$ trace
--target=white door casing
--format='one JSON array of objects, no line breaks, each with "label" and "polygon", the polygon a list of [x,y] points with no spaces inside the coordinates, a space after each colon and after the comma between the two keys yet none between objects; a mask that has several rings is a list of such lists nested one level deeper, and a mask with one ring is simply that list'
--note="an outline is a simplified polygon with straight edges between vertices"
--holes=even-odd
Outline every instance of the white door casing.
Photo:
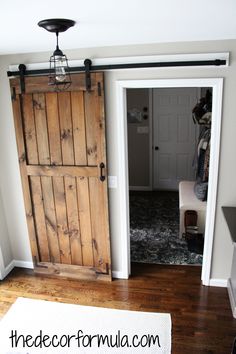
[{"label": "white door casing", "polygon": [[193,167],[193,163],[196,146],[197,136],[197,127],[194,123],[192,117],[192,109],[198,101],[198,88],[163,88],[161,89],[153,89],[153,149],[153,161],[154,169],[153,188],[159,190],[178,190],[178,185],[181,180],[195,180],[195,171]]},{"label": "white door casing", "polygon": [[120,117],[117,121],[118,158],[119,170],[118,178],[120,187],[119,190],[119,205],[122,225],[121,229],[122,255],[122,270],[123,278],[128,278],[130,273],[131,266],[130,261],[130,241],[129,218],[129,196],[128,192],[129,188],[128,179],[128,165],[127,142],[127,122],[126,91],[127,88],[162,88],[185,87],[212,87],[213,91],[212,113],[211,148],[209,175],[209,180],[208,199],[206,215],[206,222],[202,273],[201,277],[203,285],[210,285],[211,266],[214,232],[218,178],[220,144],[222,103],[223,83],[223,78],[207,78],[195,79],[189,78],[187,79],[172,79],[126,80],[121,80],[116,82],[116,93],[117,117]]}]

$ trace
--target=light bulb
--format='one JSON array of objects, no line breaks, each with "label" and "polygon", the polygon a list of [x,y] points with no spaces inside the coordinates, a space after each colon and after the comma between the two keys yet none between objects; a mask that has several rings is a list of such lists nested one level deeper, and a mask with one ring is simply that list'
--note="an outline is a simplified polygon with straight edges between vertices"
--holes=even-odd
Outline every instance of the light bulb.
[{"label": "light bulb", "polygon": [[55,77],[57,81],[61,82],[65,81],[66,77],[65,67],[64,66],[64,62],[62,58],[59,58],[56,64],[55,73]]}]

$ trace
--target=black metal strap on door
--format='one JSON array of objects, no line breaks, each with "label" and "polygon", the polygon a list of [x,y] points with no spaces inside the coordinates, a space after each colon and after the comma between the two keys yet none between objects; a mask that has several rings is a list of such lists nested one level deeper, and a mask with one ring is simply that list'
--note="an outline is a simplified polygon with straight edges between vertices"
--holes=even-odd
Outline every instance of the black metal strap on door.
[{"label": "black metal strap on door", "polygon": [[[88,92],[91,88],[91,78],[90,74],[92,61],[89,59],[85,59],[84,63],[85,67],[85,77],[86,89]],[[71,72],[71,69],[70,70]]]},{"label": "black metal strap on door", "polygon": [[21,89],[21,93],[25,93],[25,81],[24,77],[26,72],[26,68],[25,64],[20,64],[18,68],[19,68],[20,82]]}]

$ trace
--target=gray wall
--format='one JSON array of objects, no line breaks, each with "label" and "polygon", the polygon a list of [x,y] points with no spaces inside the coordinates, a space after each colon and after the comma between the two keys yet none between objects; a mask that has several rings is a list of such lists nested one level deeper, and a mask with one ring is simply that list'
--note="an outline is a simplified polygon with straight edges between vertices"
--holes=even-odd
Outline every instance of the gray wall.
[{"label": "gray wall", "polygon": [[1,251],[0,254],[0,258],[2,255],[2,260],[0,260],[0,264],[4,269],[0,269],[0,273],[2,271],[9,265],[12,260],[12,255],[10,241],[8,233],[6,220],[5,213],[2,201],[1,192],[0,194],[0,247]]},{"label": "gray wall", "polygon": [[[150,187],[150,165],[149,156],[150,151],[149,136],[150,132],[149,125],[150,119],[152,119],[150,115],[149,102],[149,89],[127,89],[127,110],[136,109],[147,115],[148,119],[137,123],[128,121],[128,150],[129,172],[129,185],[132,187]],[[148,130],[148,133],[143,133],[142,130],[145,126]],[[143,111],[143,107],[148,107],[148,112],[144,113]]]},{"label": "gray wall", "polygon": [[[236,206],[236,185],[235,181],[236,171],[236,159],[235,155],[236,147],[236,102],[235,98],[236,88],[236,39],[227,41],[216,41],[173,43],[154,45],[143,45],[119,47],[94,48],[86,50],[67,51],[67,55],[72,59],[84,58],[141,55],[192,53],[217,52],[230,51],[231,57],[230,66],[225,68],[215,67],[156,69],[113,71],[105,73],[106,95],[107,136],[109,175],[118,175],[117,146],[117,139],[116,135],[118,120],[116,109],[116,81],[128,79],[146,79],[224,77],[223,114],[218,192],[211,278],[225,279],[229,277],[232,258],[232,246],[229,234],[221,209],[222,205]],[[9,86],[6,73],[9,64],[14,64],[45,61],[49,58],[50,53],[18,55],[0,57],[0,119],[1,123],[0,136],[0,158],[1,174],[0,181],[8,231],[14,259],[27,261],[31,260],[30,252],[23,206],[22,192],[18,165]],[[118,189],[112,189],[109,194],[110,206],[111,234],[113,270],[119,271],[122,263],[122,250],[120,238],[120,226],[122,222],[119,212],[119,204]],[[7,235],[5,235],[7,243]]]}]

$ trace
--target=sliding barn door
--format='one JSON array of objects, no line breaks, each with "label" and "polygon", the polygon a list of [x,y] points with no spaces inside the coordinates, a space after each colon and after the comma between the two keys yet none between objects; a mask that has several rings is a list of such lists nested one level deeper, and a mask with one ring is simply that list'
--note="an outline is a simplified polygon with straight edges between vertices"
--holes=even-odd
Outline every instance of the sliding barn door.
[{"label": "sliding barn door", "polygon": [[12,100],[20,167],[29,235],[35,272],[81,279],[111,279],[111,271],[107,187],[107,169],[106,162],[103,77],[102,73],[92,73],[91,78],[92,86],[91,91],[86,91],[84,74],[72,74],[72,86],[65,92],[56,93],[47,85],[48,77],[25,77],[25,93],[21,93],[20,79],[11,79]]}]

